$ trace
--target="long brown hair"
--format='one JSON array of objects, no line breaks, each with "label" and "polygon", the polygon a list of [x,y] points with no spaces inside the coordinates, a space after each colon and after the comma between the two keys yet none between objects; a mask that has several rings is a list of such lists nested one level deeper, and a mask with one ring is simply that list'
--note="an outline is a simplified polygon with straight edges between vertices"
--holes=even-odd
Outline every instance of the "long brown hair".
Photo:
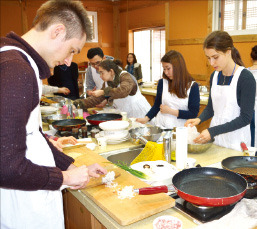
[{"label": "long brown hair", "polygon": [[163,73],[163,78],[168,80],[169,84],[169,92],[172,93],[176,94],[178,98],[186,98],[187,96],[187,91],[190,87],[193,80],[194,80],[187,70],[186,64],[182,54],[174,50],[172,50],[168,52],[161,58],[161,62],[169,63],[172,64],[173,70],[173,80],[171,80],[166,76],[164,72]]},{"label": "long brown hair", "polygon": [[233,44],[233,40],[229,34],[227,32],[223,31],[214,31],[207,36],[203,44],[203,48],[210,49],[215,49],[216,51],[220,51],[224,53],[228,51],[229,50],[231,50],[231,56],[235,63],[241,66],[244,66],[244,64],[238,51],[234,46]]}]

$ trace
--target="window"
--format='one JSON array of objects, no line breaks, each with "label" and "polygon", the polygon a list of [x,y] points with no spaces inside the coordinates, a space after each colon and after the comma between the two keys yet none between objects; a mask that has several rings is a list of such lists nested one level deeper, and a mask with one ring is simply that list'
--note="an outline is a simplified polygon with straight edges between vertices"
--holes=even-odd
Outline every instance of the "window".
[{"label": "window", "polygon": [[213,10],[214,8],[213,15],[213,30],[223,30],[229,32],[230,35],[257,34],[257,1],[253,0],[221,0],[219,1],[213,1],[214,5]]},{"label": "window", "polygon": [[138,63],[140,63],[142,67],[143,82],[147,82],[157,80],[159,80],[162,76],[162,66],[160,61],[162,57],[165,53],[165,28],[153,28],[155,29],[150,29],[138,31],[134,31],[134,52],[136,56]]}]

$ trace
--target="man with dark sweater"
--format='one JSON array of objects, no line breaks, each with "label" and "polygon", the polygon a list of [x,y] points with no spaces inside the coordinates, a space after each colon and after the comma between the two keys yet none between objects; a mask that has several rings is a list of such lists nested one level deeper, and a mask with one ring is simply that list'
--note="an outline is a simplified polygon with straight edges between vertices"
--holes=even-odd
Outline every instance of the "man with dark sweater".
[{"label": "man with dark sweater", "polygon": [[64,228],[62,204],[62,197],[60,189],[62,185],[67,185],[74,189],[84,188],[91,177],[98,177],[97,172],[106,173],[105,169],[96,164],[89,166],[76,167],[72,164],[74,160],[56,149],[44,136],[39,122],[40,112],[39,102],[42,91],[42,84],[41,80],[50,76],[50,68],[63,64],[70,65],[74,54],[78,54],[83,47],[86,40],[91,38],[91,24],[82,3],[78,1],[63,1],[53,0],[47,2],[40,7],[34,20],[32,29],[21,37],[12,32],[8,34],[5,38],[1,38],[0,57],[0,76],[1,80],[0,89],[0,113],[1,117],[0,124],[1,158],[0,194],[1,200],[1,228],[47,228]]}]

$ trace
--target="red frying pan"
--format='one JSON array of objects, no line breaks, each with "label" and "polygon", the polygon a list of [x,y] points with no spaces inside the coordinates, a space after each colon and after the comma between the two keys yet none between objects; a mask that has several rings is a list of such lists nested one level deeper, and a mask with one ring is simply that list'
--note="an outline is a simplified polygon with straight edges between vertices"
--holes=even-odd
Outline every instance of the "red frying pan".
[{"label": "red frying pan", "polygon": [[[195,168],[187,169],[177,173],[172,180],[173,185],[178,195],[185,200],[194,204],[204,206],[224,206],[229,205],[235,203],[241,199],[245,195],[247,187],[247,183],[245,179],[240,175],[224,169],[213,168],[205,167],[200,168]],[[168,192],[168,186],[159,186],[157,187],[152,187],[142,188],[135,191],[143,195],[159,193],[164,192]]]},{"label": "red frying pan", "polygon": [[87,116],[86,118],[89,123],[93,125],[98,125],[103,122],[115,120],[122,120],[122,116],[120,114],[112,113],[100,113],[102,114],[98,114]]}]

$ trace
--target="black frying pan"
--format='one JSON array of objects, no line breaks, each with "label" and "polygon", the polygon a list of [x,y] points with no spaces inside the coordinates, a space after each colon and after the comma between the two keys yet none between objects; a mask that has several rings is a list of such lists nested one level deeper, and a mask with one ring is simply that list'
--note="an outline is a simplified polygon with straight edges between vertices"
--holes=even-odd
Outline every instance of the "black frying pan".
[{"label": "black frying pan", "polygon": [[66,119],[62,120],[54,121],[52,124],[53,127],[59,131],[70,131],[74,128],[79,128],[85,125],[86,125],[86,121],[81,119]]},{"label": "black frying pan", "polygon": [[86,118],[89,123],[93,125],[98,125],[103,122],[108,121],[117,120],[121,120],[122,118],[123,117],[119,114],[113,113],[100,113],[102,114],[98,114],[87,116]]},{"label": "black frying pan", "polygon": [[[239,174],[243,176],[249,183],[253,183],[257,182],[257,157],[249,156],[232,156],[234,157],[229,157],[225,159],[221,162],[223,168],[234,172]],[[256,187],[257,189],[257,184]]]}]

